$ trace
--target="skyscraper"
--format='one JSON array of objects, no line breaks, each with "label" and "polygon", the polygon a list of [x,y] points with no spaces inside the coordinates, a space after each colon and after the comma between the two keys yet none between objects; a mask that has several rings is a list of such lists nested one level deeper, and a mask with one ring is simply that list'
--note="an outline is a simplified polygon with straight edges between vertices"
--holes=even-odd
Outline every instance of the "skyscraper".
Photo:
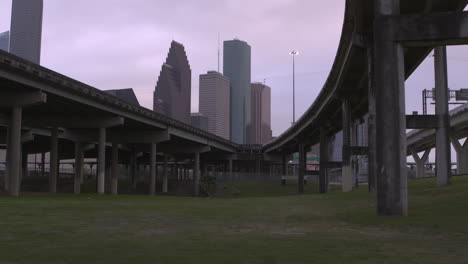
[{"label": "skyscraper", "polygon": [[261,83],[253,83],[251,86],[251,123],[248,127],[249,137],[248,144],[262,144],[266,143],[272,139],[271,120],[271,88]]},{"label": "skyscraper", "polygon": [[209,120],[208,117],[200,113],[191,113],[191,124],[192,126],[205,131],[208,131],[209,124]]},{"label": "skyscraper", "polygon": [[231,85],[230,83],[231,118],[230,137],[232,141],[241,144],[247,143],[247,127],[250,123],[250,118],[251,114],[250,107],[251,106],[250,99],[251,94],[250,90],[251,80],[251,47],[246,42],[237,39],[224,42],[224,75],[230,79]]},{"label": "skyscraper", "polygon": [[9,31],[5,31],[7,32],[0,33],[0,50],[9,51]]},{"label": "skyscraper", "polygon": [[10,39],[9,52],[37,64],[40,64],[42,29],[43,5],[43,0],[13,0],[12,5]]},{"label": "skyscraper", "polygon": [[201,114],[208,117],[208,132],[229,140],[230,130],[230,83],[229,79],[220,73],[214,71],[210,71],[206,74],[200,75],[199,94],[200,92],[199,101],[199,109]]},{"label": "skyscraper", "polygon": [[109,90],[105,90],[105,92],[106,92],[113,95],[126,102],[136,106],[140,106],[139,102],[132,88],[127,88],[123,89],[119,89]]},{"label": "skyscraper", "polygon": [[154,111],[158,112],[185,123],[191,124],[191,70],[184,46],[182,44],[172,41],[171,46],[166,61],[163,65],[154,93],[154,102],[153,107]]}]

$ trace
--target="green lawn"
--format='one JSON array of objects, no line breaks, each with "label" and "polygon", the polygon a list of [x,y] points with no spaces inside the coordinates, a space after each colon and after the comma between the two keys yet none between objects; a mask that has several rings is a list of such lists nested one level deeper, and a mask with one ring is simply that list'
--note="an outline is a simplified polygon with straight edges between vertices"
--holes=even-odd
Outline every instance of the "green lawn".
[{"label": "green lawn", "polygon": [[[24,196],[17,198],[0,196],[0,263],[236,263],[289,263],[468,263],[468,177],[454,178],[452,187],[436,188],[433,180],[418,180],[410,182],[409,218],[380,218],[375,216],[375,197],[367,194],[364,186],[352,193],[342,193],[336,190],[326,195],[316,194],[317,185],[307,185],[307,194],[295,196],[296,186],[283,187],[276,184],[259,185],[255,184],[229,185],[225,196],[220,198],[206,198],[129,196],[65,195],[50,196],[46,195]],[[239,190],[241,195],[232,195],[232,190]]]}]

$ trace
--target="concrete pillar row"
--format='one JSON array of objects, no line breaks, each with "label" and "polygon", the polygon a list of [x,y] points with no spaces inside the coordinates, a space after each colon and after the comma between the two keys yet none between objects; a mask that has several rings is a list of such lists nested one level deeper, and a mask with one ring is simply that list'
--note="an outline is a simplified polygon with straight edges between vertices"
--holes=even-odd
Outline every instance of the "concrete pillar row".
[{"label": "concrete pillar row", "polygon": [[[377,208],[379,216],[406,216],[408,211],[407,169],[406,164],[406,121],[405,98],[405,81],[404,52],[402,44],[391,40],[392,29],[375,26],[374,33],[373,81],[375,86],[376,112],[376,123],[377,169]],[[375,0],[375,20],[381,19],[384,15],[400,15],[400,0]]]},{"label": "concrete pillar row", "polygon": [[19,196],[20,188],[21,162],[21,139],[22,117],[22,108],[18,107],[14,107],[12,110],[8,132],[8,140],[7,159],[8,175],[5,176],[9,178],[8,181],[8,191],[9,195],[14,196]]},{"label": "concrete pillar row", "polygon": [[412,149],[410,149],[411,153],[416,164],[416,178],[424,178],[426,177],[425,164],[426,164],[429,157],[429,155],[431,151],[431,149],[426,150],[421,158],[418,154],[417,152]]},{"label": "concrete pillar row", "polygon": [[106,152],[106,128],[99,128],[99,135],[98,156],[98,164],[97,185],[97,193],[100,194],[104,194],[105,192],[105,176]]},{"label": "concrete pillar row", "polygon": [[353,174],[351,160],[351,128],[350,105],[348,100],[344,99],[342,102],[342,107],[343,135],[343,141],[342,158],[343,162],[342,171],[342,192],[349,192],[353,190]]},{"label": "concrete pillar row", "polygon": [[57,180],[59,171],[58,148],[58,129],[59,128],[55,127],[51,129],[51,149],[50,154],[49,175],[49,192],[54,195],[57,191]]},{"label": "concrete pillar row", "polygon": [[150,162],[150,195],[155,195],[156,191],[156,182],[157,166],[156,168],[157,160],[157,145],[156,143],[152,143],[151,145]]},{"label": "concrete pillar row", "polygon": [[116,195],[118,194],[118,190],[119,172],[119,167],[118,163],[119,159],[119,144],[115,142],[112,143],[111,172],[111,194]]},{"label": "concrete pillar row", "polygon": [[83,165],[84,159],[83,150],[83,146],[81,142],[75,142],[75,165],[74,186],[74,194],[80,194],[83,174]]},{"label": "concrete pillar row", "polygon": [[468,174],[468,139],[465,141],[463,145],[455,138],[452,138],[451,140],[454,147],[456,151],[457,159],[457,173],[460,175],[464,175]]},{"label": "concrete pillar row", "polygon": [[445,46],[434,48],[435,68],[435,72],[436,114],[438,118],[438,126],[436,129],[436,168],[437,182],[438,186],[445,186],[450,184],[451,170],[451,157],[450,134],[450,123],[448,102],[449,100],[448,76],[447,69],[447,51]]}]

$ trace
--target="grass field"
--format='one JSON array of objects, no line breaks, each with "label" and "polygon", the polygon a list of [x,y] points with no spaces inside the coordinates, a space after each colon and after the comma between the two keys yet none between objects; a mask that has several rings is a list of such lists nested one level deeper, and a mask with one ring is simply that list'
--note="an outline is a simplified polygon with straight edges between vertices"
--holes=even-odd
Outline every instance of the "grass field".
[{"label": "grass field", "polygon": [[[454,178],[452,187],[436,188],[433,180],[410,181],[409,217],[399,218],[378,218],[375,213],[375,197],[366,193],[365,186],[352,193],[343,193],[336,191],[326,195],[315,194],[316,186],[308,185],[306,195],[294,195],[296,186],[243,184],[227,190],[226,198],[151,197],[146,196],[48,195],[23,196],[18,198],[0,196],[0,263],[237,263],[289,263],[468,263],[468,177]],[[236,196],[230,195],[230,189],[240,189],[241,195]]]}]

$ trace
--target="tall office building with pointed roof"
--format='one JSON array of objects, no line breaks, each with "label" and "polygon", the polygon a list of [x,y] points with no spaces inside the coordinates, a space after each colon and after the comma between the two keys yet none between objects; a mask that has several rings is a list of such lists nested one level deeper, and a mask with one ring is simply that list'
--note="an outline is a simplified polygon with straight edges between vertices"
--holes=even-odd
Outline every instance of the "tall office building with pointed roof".
[{"label": "tall office building with pointed roof", "polygon": [[242,144],[247,143],[247,127],[250,125],[251,109],[251,47],[246,42],[236,39],[235,40],[225,41],[224,44],[224,67],[223,74],[230,79],[231,122],[230,133],[231,140],[237,143]]},{"label": "tall office building with pointed roof", "polygon": [[163,114],[180,121],[189,124],[191,123],[191,70],[184,46],[182,44],[172,41],[171,46],[166,61],[163,65],[155,90],[154,95],[153,109],[157,112]]},{"label": "tall office building with pointed roof", "polygon": [[37,64],[40,64],[41,52],[42,30],[43,8],[43,0],[13,0],[12,5],[11,25],[9,45],[9,52],[13,54]]}]

